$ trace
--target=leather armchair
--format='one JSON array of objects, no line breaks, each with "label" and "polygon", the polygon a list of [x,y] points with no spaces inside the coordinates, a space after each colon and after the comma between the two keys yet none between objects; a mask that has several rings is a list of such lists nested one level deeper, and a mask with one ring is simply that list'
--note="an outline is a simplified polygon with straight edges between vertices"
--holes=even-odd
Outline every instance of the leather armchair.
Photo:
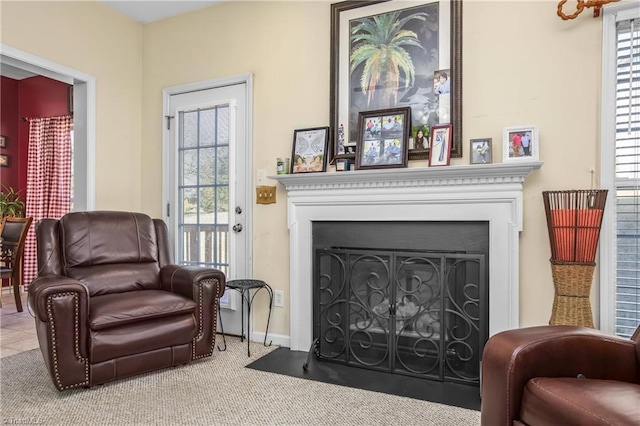
[{"label": "leather armchair", "polygon": [[481,424],[489,426],[516,425],[637,425],[640,421],[640,326],[635,332],[631,340],[620,338],[591,328],[568,326],[541,326],[506,331],[492,336],[485,345],[482,364],[482,379]]},{"label": "leather armchair", "polygon": [[38,275],[28,289],[28,304],[34,316],[39,343],[45,362],[55,385],[60,391],[81,386],[87,387],[154,370],[187,363],[213,355],[217,322],[217,300],[225,290],[225,275],[217,269],[173,265],[165,222],[139,213],[94,211],[69,213],[59,220],[43,219],[36,225]]}]

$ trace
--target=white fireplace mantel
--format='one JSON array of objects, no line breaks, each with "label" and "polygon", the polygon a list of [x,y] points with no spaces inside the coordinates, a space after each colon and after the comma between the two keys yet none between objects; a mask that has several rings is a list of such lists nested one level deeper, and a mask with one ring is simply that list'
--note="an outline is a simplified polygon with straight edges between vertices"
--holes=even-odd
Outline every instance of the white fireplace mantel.
[{"label": "white fireplace mantel", "polygon": [[522,229],[523,198],[522,193],[524,180],[532,171],[541,167],[543,162],[519,163],[421,168],[385,169],[379,170],[297,174],[269,176],[282,184],[288,192],[288,224],[290,232],[290,346],[292,350],[308,350],[313,339],[312,276],[313,265],[312,240],[312,226],[314,221],[489,221],[489,335],[519,326],[519,233]]}]

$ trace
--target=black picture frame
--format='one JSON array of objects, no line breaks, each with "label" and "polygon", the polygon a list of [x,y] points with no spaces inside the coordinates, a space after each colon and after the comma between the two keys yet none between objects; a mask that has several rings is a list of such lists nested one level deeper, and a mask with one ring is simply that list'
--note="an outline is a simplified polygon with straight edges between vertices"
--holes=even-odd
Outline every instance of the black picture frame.
[{"label": "black picture frame", "polygon": [[6,136],[2,135],[0,135],[0,148],[6,148]]},{"label": "black picture frame", "polygon": [[294,130],[292,157],[291,158],[291,174],[304,173],[325,172],[327,167],[329,132],[329,126],[319,127]]},{"label": "black picture frame", "polygon": [[[379,0],[363,1],[351,0],[332,4],[331,11],[330,76],[330,123],[331,131],[330,141],[331,150],[329,154],[332,162],[336,159],[343,158],[353,159],[355,155],[344,153],[340,146],[353,145],[354,130],[342,123],[347,116],[350,123],[354,123],[357,115],[350,111],[345,115],[345,104],[350,109],[349,100],[345,102],[344,97],[351,94],[341,90],[340,72],[346,66],[339,61],[347,51],[347,59],[350,46],[350,40],[345,41],[344,31],[341,27],[341,23],[347,14],[358,13],[363,18],[367,17],[367,8],[387,2],[392,10],[397,4],[397,11],[402,11],[403,7],[407,7],[405,2],[390,0]],[[451,74],[449,100],[450,120],[445,123],[414,122],[421,112],[409,104],[412,109],[412,129],[420,125],[428,129],[434,124],[452,124],[452,147],[451,156],[455,158],[462,157],[462,6],[462,0],[453,0],[441,3],[450,5],[449,15],[450,19],[449,28],[449,67],[437,67],[435,71],[446,68]],[[410,150],[409,159],[419,159],[428,157],[429,148],[419,150]],[[423,5],[439,4],[439,1],[425,1]],[[390,105],[390,107],[400,107],[408,105]]]},{"label": "black picture frame", "polygon": [[356,170],[407,167],[411,111],[409,107],[397,108],[359,112],[357,145],[355,163]]},{"label": "black picture frame", "polygon": [[9,167],[10,165],[9,157],[8,155],[0,154],[0,167]]}]

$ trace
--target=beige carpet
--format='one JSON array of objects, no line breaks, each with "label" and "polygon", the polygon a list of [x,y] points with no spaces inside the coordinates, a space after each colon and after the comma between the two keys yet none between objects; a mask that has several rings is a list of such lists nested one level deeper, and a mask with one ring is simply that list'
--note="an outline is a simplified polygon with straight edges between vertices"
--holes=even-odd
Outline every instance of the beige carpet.
[{"label": "beige carpet", "polygon": [[185,366],[160,371],[87,389],[58,392],[54,387],[46,370],[39,349],[0,359],[0,415],[3,424],[83,425],[210,425],[219,424],[286,425],[479,425],[480,413],[476,411],[307,380],[249,369],[243,366],[274,350],[252,342],[251,358],[246,357],[246,344],[241,344],[238,338],[227,338],[227,352],[216,352],[212,358]]}]

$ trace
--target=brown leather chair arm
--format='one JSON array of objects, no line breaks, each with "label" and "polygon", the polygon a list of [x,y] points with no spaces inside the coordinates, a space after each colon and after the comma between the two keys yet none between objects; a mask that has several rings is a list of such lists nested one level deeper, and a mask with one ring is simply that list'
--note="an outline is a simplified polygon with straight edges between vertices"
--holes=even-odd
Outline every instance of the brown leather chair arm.
[{"label": "brown leather chair arm", "polygon": [[36,278],[30,285],[28,295],[28,304],[36,319],[36,329],[42,353],[56,388],[61,390],[90,385],[87,348],[88,334],[89,298],[87,287],[74,279],[53,275]]},{"label": "brown leather chair arm", "polygon": [[168,265],[161,269],[161,285],[164,290],[178,293],[195,301],[194,292],[198,291],[197,286],[202,281],[209,280],[204,285],[209,286],[213,286],[213,292],[214,298],[218,298],[222,296],[225,290],[225,276],[223,272],[217,269],[192,266]]},{"label": "brown leather chair arm", "polygon": [[566,326],[540,326],[511,330],[499,333],[491,337],[484,347],[482,365],[482,396],[481,423],[487,426],[512,425],[514,420],[518,418],[523,390],[527,382],[533,377],[576,377],[581,374],[588,378],[616,380],[637,383],[640,374],[635,352],[635,343],[591,328]]},{"label": "brown leather chair arm", "polygon": [[218,311],[218,299],[223,295],[225,288],[225,277],[224,273],[214,268],[192,267],[173,265],[167,265],[161,269],[161,284],[163,289],[180,294],[195,301],[197,305],[196,319],[198,323],[198,333],[192,343],[192,359],[196,359],[211,356],[214,352]]},{"label": "brown leather chair arm", "polygon": [[66,293],[72,293],[77,294],[80,305],[79,310],[83,313],[80,319],[80,324],[86,324],[86,319],[89,312],[88,293],[88,289],[80,282],[68,277],[53,275],[49,275],[36,278],[30,285],[28,291],[28,304],[31,311],[35,317],[44,322],[49,322],[48,305],[50,296],[59,295]]}]

